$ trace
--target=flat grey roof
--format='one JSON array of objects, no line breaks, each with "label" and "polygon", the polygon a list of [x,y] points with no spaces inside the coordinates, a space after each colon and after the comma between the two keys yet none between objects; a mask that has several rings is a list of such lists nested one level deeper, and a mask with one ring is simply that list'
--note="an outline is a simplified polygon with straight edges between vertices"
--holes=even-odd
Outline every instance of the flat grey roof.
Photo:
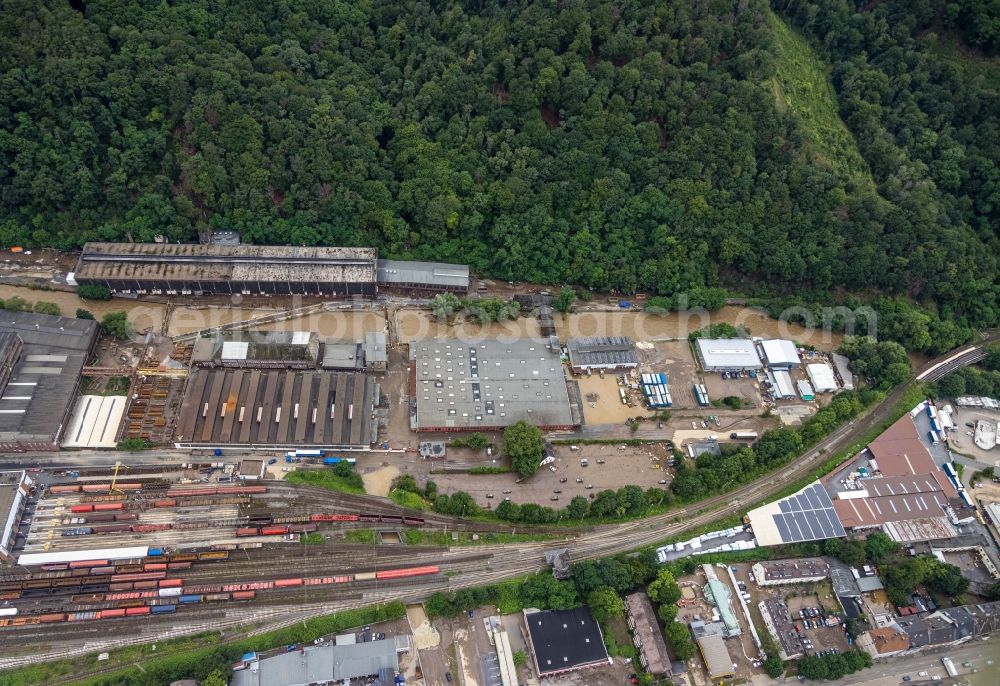
[{"label": "flat grey roof", "polygon": [[376,282],[376,250],[372,248],[190,244],[124,243],[94,243],[85,245],[76,269],[76,279],[125,280],[272,282]]},{"label": "flat grey roof", "polygon": [[570,360],[572,367],[597,367],[638,366],[638,361],[633,342],[629,337],[615,336],[611,337],[591,337],[571,339],[567,345],[569,352]]},{"label": "flat grey roof", "polygon": [[0,332],[16,333],[24,343],[20,357],[14,365],[6,386],[0,390],[0,441],[28,441],[51,442],[58,438],[69,410],[75,399],[74,394],[81,372],[87,361],[87,355],[97,335],[98,324],[94,321],[31,313],[0,311]]},{"label": "flat grey roof", "polygon": [[221,446],[278,447],[310,445],[346,449],[363,449],[370,446],[374,427],[372,416],[376,385],[372,378],[359,373],[244,369],[198,369],[190,376],[174,442],[180,446],[212,447]]},{"label": "flat grey roof", "polygon": [[405,261],[378,259],[377,264],[378,283],[390,286],[394,284],[409,285],[419,285],[431,288],[438,287],[467,289],[469,284],[469,269],[467,265],[416,261]]},{"label": "flat grey roof", "polygon": [[762,367],[757,349],[752,340],[748,339],[697,339],[695,344],[705,369],[758,369]]},{"label": "flat grey roof", "polygon": [[418,430],[432,428],[444,429],[501,428],[521,420],[537,426],[573,426],[573,420],[566,381],[559,353],[550,349],[546,341],[526,339],[505,342],[496,340],[464,341],[456,339],[435,339],[411,344],[414,349],[416,390],[416,426]]},{"label": "flat grey roof", "polygon": [[321,363],[323,369],[359,370],[363,367],[364,357],[363,345],[358,343],[348,343],[328,342],[324,345]]},{"label": "flat grey roof", "polygon": [[230,686],[296,686],[310,684],[334,682],[378,675],[381,670],[397,670],[398,664],[396,641],[391,639],[343,645],[327,644],[319,646],[308,646],[257,661],[248,668],[234,671]]},{"label": "flat grey roof", "polygon": [[27,312],[19,312],[0,310],[0,331],[17,333],[26,347],[22,352],[23,356],[42,354],[37,352],[29,353],[26,348],[30,345],[38,345],[70,351],[89,351],[97,335],[99,324],[95,321]]}]

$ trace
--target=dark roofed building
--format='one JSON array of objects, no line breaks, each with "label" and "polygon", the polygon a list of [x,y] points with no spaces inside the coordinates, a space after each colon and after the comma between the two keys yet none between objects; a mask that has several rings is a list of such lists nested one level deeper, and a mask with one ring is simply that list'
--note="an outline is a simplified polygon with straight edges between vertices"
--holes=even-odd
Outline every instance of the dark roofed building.
[{"label": "dark roofed building", "polygon": [[319,338],[317,333],[302,331],[244,331],[240,330],[200,339],[195,344],[192,354],[192,363],[199,366],[242,368],[276,368],[307,369],[316,367],[319,353]]},{"label": "dark roofed building", "polygon": [[649,673],[656,677],[662,677],[671,675],[671,662],[664,638],[659,627],[659,621],[648,596],[644,593],[638,592],[625,596],[625,604],[628,623],[633,633],[633,641],[639,650],[640,662]]},{"label": "dark roofed building", "polygon": [[304,371],[223,369],[197,369],[190,377],[178,424],[175,442],[178,448],[220,448],[225,447],[278,448],[311,446],[340,449],[367,449],[376,438],[377,424],[373,419],[373,408],[379,390],[372,377],[359,373]]},{"label": "dark roofed building", "polygon": [[97,341],[98,325],[95,321],[24,312],[0,311],[0,335],[4,336],[2,354],[3,368],[0,374],[4,384],[0,388],[0,449],[14,452],[57,450],[59,439],[72,409],[82,370]]},{"label": "dark roofed building", "polygon": [[609,658],[600,628],[585,606],[569,610],[524,611],[524,619],[528,632],[529,644],[538,676],[544,677],[592,666],[608,664]]},{"label": "dark roofed building", "polygon": [[951,608],[916,617],[899,617],[897,622],[909,639],[911,652],[928,647],[957,644],[985,636],[1000,629],[1000,602],[992,602]]},{"label": "dark roofed building", "polygon": [[335,297],[357,296],[374,297],[376,293],[376,252],[375,248],[139,243],[86,243],[73,276],[80,285],[102,285],[117,293],[288,295],[295,294]]},{"label": "dark roofed building", "polygon": [[570,365],[575,373],[586,373],[590,371],[613,371],[630,369],[638,367],[638,362],[633,342],[629,337],[613,336],[611,337],[591,337],[571,339],[567,345],[569,351]]}]

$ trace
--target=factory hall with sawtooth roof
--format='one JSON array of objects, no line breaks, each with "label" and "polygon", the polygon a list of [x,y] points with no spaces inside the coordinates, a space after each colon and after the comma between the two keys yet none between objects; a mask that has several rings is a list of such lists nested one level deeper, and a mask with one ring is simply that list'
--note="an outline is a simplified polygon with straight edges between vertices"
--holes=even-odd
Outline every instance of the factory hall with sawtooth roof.
[{"label": "factory hall with sawtooth roof", "polygon": [[177,448],[229,448],[276,449],[310,447],[350,450],[367,450],[377,437],[377,422],[373,417],[374,407],[379,401],[379,386],[372,377],[363,373],[242,369],[196,369],[189,380],[175,439]]},{"label": "factory hall with sawtooth roof", "polygon": [[376,250],[372,248],[138,243],[86,243],[73,276],[78,285],[101,285],[118,294],[180,294],[189,295],[232,294],[255,295],[320,295],[330,297],[375,297],[377,289]]}]

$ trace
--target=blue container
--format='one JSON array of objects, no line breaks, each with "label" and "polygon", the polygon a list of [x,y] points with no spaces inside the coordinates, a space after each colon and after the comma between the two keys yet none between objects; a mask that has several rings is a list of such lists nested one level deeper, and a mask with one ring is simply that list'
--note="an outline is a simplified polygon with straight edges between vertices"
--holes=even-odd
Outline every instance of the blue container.
[{"label": "blue container", "polygon": [[178,598],[178,604],[192,604],[201,602],[202,596],[200,595],[183,595]]},{"label": "blue container", "polygon": [[149,548],[147,555],[150,556],[161,556],[164,554],[162,549],[158,548]]},{"label": "blue container", "polygon": [[172,613],[176,611],[176,605],[160,605],[156,606],[152,606],[151,610],[151,614],[161,614]]}]

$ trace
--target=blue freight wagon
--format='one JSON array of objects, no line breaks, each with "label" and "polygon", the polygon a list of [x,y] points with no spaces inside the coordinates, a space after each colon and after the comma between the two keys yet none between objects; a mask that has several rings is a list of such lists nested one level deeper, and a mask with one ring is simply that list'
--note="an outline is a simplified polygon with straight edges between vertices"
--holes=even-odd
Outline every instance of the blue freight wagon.
[{"label": "blue freight wagon", "polygon": [[158,548],[150,548],[147,553],[147,556],[162,556],[164,553],[162,549]]},{"label": "blue freight wagon", "polygon": [[183,595],[178,598],[178,604],[189,604],[200,603],[202,599],[202,595]]},{"label": "blue freight wagon", "polygon": [[172,613],[176,611],[176,605],[160,605],[156,606],[152,606],[151,610],[151,614],[161,614]]}]

